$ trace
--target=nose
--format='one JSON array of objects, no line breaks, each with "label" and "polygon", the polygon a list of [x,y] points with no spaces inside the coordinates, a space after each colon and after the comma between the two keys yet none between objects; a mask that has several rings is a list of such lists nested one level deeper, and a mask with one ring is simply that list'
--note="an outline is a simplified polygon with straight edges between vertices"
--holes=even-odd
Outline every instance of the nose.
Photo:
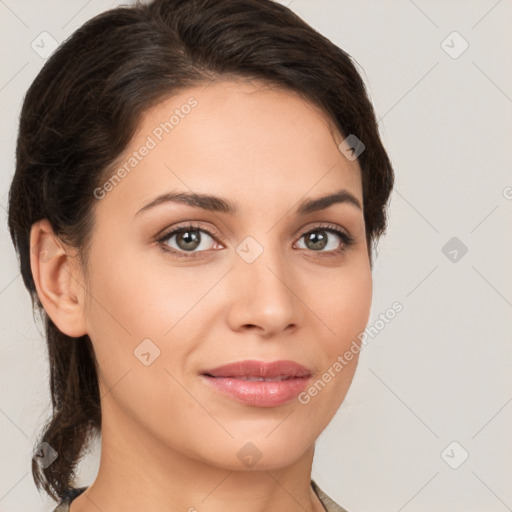
[{"label": "nose", "polygon": [[293,269],[285,260],[285,256],[278,250],[271,251],[267,248],[251,263],[243,257],[236,257],[234,267],[230,274],[230,286],[231,294],[228,321],[232,330],[239,332],[246,330],[255,330],[262,338],[271,338],[285,332],[290,333],[297,329],[302,321],[303,303],[294,289],[297,285]]}]

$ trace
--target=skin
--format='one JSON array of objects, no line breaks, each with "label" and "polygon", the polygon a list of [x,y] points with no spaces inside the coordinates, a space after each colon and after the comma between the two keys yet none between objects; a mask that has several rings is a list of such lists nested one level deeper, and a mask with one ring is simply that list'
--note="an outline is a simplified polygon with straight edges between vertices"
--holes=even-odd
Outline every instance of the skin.
[{"label": "skin", "polygon": [[[32,268],[40,301],[58,328],[70,336],[90,335],[98,361],[102,415],[102,448],[98,476],[86,492],[72,502],[71,512],[163,510],[238,511],[259,512],[324,510],[310,486],[315,441],[330,421],[345,398],[357,365],[357,355],[306,406],[295,400],[277,407],[263,408],[243,404],[217,393],[198,376],[201,371],[239,360],[293,360],[310,368],[315,383],[367,326],[372,298],[372,279],[362,210],[346,202],[300,217],[293,212],[300,201],[346,189],[363,203],[360,166],[340,153],[337,145],[344,139],[321,109],[292,92],[246,81],[230,80],[188,89],[147,111],[124,157],[142,146],[151,131],[193,95],[199,104],[116,186],[100,200],[95,200],[93,230],[86,273],[80,266],[76,251],[55,237],[47,219],[33,225],[30,244],[44,250],[51,246],[49,259],[32,254]],[[135,215],[145,204],[166,191],[190,191],[223,197],[237,204],[238,212],[233,216],[169,202]],[[194,220],[216,237],[199,232],[203,239],[194,259],[173,236],[165,242],[186,257],[171,255],[153,240],[167,228],[180,226]],[[343,252],[334,252],[345,243],[334,233],[328,234],[328,247],[315,249],[304,234],[326,221],[348,232],[356,241]],[[160,355],[147,367],[133,354],[136,347],[147,337],[160,349]],[[264,248],[262,254],[250,265],[235,250],[250,235]],[[236,454],[249,441],[261,451],[261,459],[249,469]]]}]

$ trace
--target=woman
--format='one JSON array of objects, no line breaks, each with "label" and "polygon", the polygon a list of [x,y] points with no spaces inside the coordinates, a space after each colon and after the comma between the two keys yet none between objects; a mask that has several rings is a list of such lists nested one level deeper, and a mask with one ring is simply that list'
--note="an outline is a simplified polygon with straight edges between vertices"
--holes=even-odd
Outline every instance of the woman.
[{"label": "woman", "polygon": [[[117,8],[96,16],[75,32],[49,59],[26,94],[20,118],[16,170],[10,191],[9,226],[25,284],[44,319],[49,356],[53,411],[34,453],[32,469],[36,485],[60,503],[55,511],[146,510],[344,511],[310,479],[315,443],[343,401],[355,372],[360,347],[356,341],[368,322],[372,293],[372,246],[385,231],[387,202],[393,185],[393,169],[378,134],[376,119],[363,82],[349,56],[283,6],[270,0],[157,0],[145,5]],[[101,458],[97,478],[88,488],[75,486],[76,468],[92,437],[101,434]]]}]

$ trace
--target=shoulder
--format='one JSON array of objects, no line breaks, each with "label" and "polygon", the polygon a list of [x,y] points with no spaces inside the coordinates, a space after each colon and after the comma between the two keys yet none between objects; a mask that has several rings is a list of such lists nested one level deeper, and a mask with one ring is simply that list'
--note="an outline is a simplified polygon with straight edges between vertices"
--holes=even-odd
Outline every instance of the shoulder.
[{"label": "shoulder", "polygon": [[74,498],[75,498],[87,489],[87,487],[81,487],[79,488],[72,489],[65,494],[62,498],[59,504],[54,508],[52,512],[69,512],[70,505]]},{"label": "shoulder", "polygon": [[348,512],[347,510],[339,505],[335,502],[327,495],[321,490],[314,480],[311,480],[311,484],[315,493],[316,493],[318,497],[322,503],[327,512]]}]

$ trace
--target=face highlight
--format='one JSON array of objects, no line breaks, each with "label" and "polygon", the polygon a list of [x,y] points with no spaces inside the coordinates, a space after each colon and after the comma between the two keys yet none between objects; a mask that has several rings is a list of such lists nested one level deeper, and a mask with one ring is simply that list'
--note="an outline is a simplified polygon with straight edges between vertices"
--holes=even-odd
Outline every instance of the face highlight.
[{"label": "face highlight", "polygon": [[[372,283],[364,226],[361,172],[357,161],[348,160],[337,147],[343,139],[320,110],[292,92],[241,82],[218,82],[184,91],[147,111],[120,165],[134,157],[134,164],[94,205],[94,225],[88,257],[86,325],[99,365],[104,429],[116,432],[119,444],[135,437],[157,459],[170,452],[236,471],[245,469],[239,450],[253,445],[259,452],[258,468],[278,468],[296,461],[310,448],[340,406],[350,386],[357,363],[357,356],[305,405],[296,398],[277,406],[261,407],[241,402],[214,389],[203,377],[206,370],[239,361],[293,361],[311,370],[310,386],[344,353],[366,326],[371,307]],[[184,108],[192,96],[196,101],[194,108]]]}]

